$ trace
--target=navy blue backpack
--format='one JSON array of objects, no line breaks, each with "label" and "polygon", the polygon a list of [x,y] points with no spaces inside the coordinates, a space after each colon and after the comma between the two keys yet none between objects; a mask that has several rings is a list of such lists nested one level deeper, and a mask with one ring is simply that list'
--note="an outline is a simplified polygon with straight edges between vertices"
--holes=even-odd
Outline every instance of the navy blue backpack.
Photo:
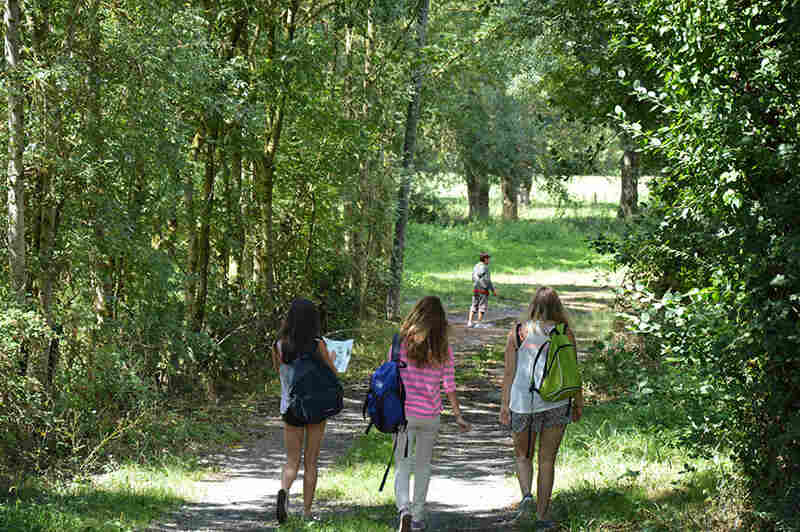
[{"label": "navy blue backpack", "polygon": [[[406,363],[399,360],[400,340],[399,334],[395,333],[392,342],[391,359],[379,366],[371,376],[369,389],[363,406],[362,413],[364,418],[370,418],[365,434],[374,426],[382,433],[398,433],[405,430],[407,423],[405,412],[405,390],[400,373],[400,368],[406,367]],[[395,438],[394,445],[379,491],[384,487],[396,448],[398,438]],[[406,457],[408,451],[407,440],[406,442]]]},{"label": "navy blue backpack", "polygon": [[344,389],[335,372],[319,358],[317,341],[314,341],[314,352],[304,352],[299,354],[293,363],[294,373],[289,396],[289,406],[284,418],[290,425],[299,426],[310,424],[316,424],[337,414],[343,409]]}]

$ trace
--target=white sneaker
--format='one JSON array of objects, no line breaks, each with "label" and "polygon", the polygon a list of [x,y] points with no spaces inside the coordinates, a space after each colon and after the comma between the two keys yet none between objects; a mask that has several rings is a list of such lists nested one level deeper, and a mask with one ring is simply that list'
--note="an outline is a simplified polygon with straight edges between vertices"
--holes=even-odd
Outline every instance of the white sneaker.
[{"label": "white sneaker", "polygon": [[466,325],[466,328],[472,328],[474,326],[472,322],[468,322]]}]

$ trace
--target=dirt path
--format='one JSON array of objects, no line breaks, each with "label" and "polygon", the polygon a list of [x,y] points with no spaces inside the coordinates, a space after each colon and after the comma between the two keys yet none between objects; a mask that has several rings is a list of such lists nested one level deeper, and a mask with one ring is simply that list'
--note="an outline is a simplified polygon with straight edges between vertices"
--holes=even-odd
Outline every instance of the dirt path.
[{"label": "dirt path", "polygon": [[[512,520],[519,493],[512,476],[514,470],[510,438],[498,421],[502,365],[487,366],[485,377],[466,382],[458,381],[460,399],[465,418],[473,424],[473,430],[465,434],[458,433],[453,419],[445,415],[434,454],[433,469],[428,498],[428,530],[514,530]],[[224,455],[215,456],[210,459],[222,471],[217,477],[198,483],[195,501],[186,505],[162,522],[148,528],[146,532],[189,531],[251,531],[278,530],[275,517],[274,497],[280,487],[280,469],[283,458],[282,427],[276,402],[265,402],[258,407],[260,415],[252,424],[253,442]],[[466,354],[483,351],[484,346],[503,343],[511,322],[519,315],[520,308],[493,305],[484,328],[465,329],[466,317],[463,312],[449,315],[453,330],[452,340],[457,366],[464,363]],[[344,410],[328,427],[321,452],[321,467],[330,467],[336,458],[349,448],[366,426],[360,414],[365,389],[348,387]],[[315,510],[322,518],[348,510],[334,501],[315,501]],[[302,507],[302,479],[298,478],[292,491],[290,511],[299,512]]]}]

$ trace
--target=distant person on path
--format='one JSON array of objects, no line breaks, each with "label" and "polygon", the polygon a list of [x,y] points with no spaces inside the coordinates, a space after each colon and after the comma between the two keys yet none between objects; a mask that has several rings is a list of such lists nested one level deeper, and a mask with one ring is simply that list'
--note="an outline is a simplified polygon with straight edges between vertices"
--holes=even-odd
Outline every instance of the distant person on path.
[{"label": "distant person on path", "polygon": [[[470,430],[470,425],[463,418],[456,392],[453,352],[448,343],[448,323],[445,311],[439,298],[434,296],[427,296],[418,301],[401,325],[400,334],[404,339],[399,352],[399,359],[407,365],[400,368],[400,374],[406,390],[405,411],[408,424],[406,430],[397,433],[395,487],[396,505],[399,512],[399,532],[425,530],[425,505],[430,478],[433,447],[439,430],[442,406],[441,389],[446,392],[459,428],[463,432]],[[415,474],[413,500],[410,496],[410,475],[412,468]]]},{"label": "distant person on path", "polygon": [[284,421],[284,440],[287,456],[282,469],[281,488],[277,495],[277,518],[279,523],[284,523],[288,516],[288,501],[290,489],[298,474],[300,463],[300,456],[305,441],[303,490],[304,506],[304,518],[312,518],[311,509],[317,481],[319,453],[325,430],[326,420],[316,424],[298,425],[287,413],[289,406],[289,396],[294,372],[292,364],[301,353],[311,352],[336,373],[334,358],[328,351],[320,333],[320,315],[314,304],[307,299],[295,299],[292,303],[287,316],[282,324],[272,351],[273,365],[280,375],[281,391],[280,413]]},{"label": "distant person on path", "polygon": [[[577,422],[582,416],[584,402],[582,389],[575,398],[556,402],[546,402],[535,392],[530,391],[531,376],[535,370],[540,375],[544,365],[543,358],[533,367],[538,348],[547,340],[547,334],[556,323],[569,323],[564,307],[555,290],[549,287],[540,287],[534,294],[527,313],[528,319],[519,329],[520,349],[517,348],[517,327],[512,328],[507,338],[500,418],[501,425],[510,425],[514,446],[517,473],[522,497],[517,517],[525,517],[535,505],[531,493],[533,473],[532,456],[538,434],[539,438],[537,496],[535,504],[537,528],[552,528],[557,524],[551,520],[550,507],[554,478],[555,460],[567,425],[572,421]],[[574,345],[575,339],[570,327],[567,334]]]},{"label": "distant person on path", "polygon": [[[490,256],[487,252],[481,252],[479,256],[479,262],[475,264],[472,274],[473,288],[472,304],[470,309],[467,327],[478,326],[488,309],[488,299],[490,290],[496,298],[497,295],[491,280],[489,268]],[[477,319],[473,322],[473,318],[477,313]]]}]

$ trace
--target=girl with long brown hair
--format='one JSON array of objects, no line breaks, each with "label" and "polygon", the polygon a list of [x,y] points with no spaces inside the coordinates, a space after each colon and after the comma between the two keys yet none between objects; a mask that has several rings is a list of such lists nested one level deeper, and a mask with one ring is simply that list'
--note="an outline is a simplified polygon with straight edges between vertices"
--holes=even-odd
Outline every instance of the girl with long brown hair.
[{"label": "girl with long brown hair", "polygon": [[[428,296],[420,299],[405,319],[400,329],[400,335],[404,338],[398,358],[407,365],[399,370],[406,390],[405,411],[408,429],[397,434],[395,488],[396,503],[399,513],[399,532],[425,530],[425,506],[431,470],[432,451],[440,425],[440,414],[442,409],[441,390],[444,390],[449,400],[459,428],[462,432],[470,430],[470,424],[464,420],[456,393],[453,352],[448,343],[449,326],[445,311],[438,297]],[[410,474],[412,467],[415,475],[413,500],[409,494]]]}]

